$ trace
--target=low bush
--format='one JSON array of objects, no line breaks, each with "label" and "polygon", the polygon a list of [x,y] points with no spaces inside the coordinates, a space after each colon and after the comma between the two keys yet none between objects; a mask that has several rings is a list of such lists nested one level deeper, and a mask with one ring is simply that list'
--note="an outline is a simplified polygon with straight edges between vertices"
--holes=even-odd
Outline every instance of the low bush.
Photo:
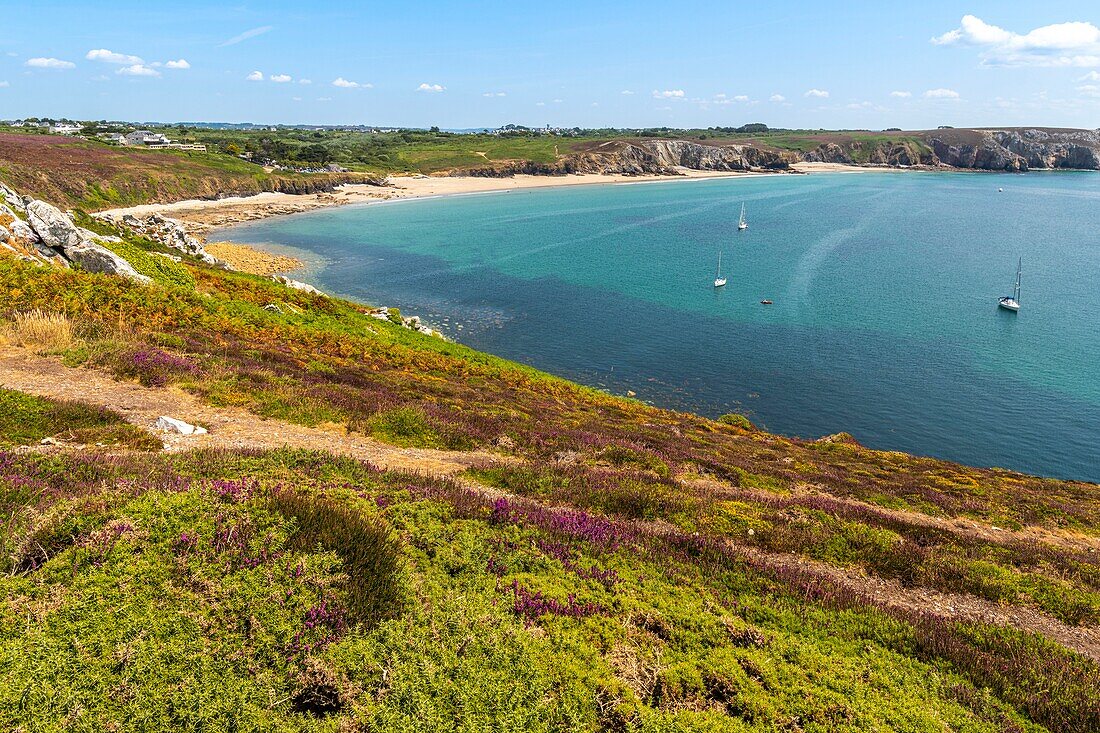
[{"label": "low bush", "polygon": [[403,595],[400,581],[401,567],[399,543],[383,519],[369,517],[360,510],[339,503],[334,500],[289,489],[275,489],[267,501],[271,509],[296,522],[296,527],[289,539],[289,546],[304,551],[321,547],[336,554],[341,560],[347,578],[344,584],[347,596],[345,603],[351,620],[369,628],[382,621],[399,615],[403,604]]}]

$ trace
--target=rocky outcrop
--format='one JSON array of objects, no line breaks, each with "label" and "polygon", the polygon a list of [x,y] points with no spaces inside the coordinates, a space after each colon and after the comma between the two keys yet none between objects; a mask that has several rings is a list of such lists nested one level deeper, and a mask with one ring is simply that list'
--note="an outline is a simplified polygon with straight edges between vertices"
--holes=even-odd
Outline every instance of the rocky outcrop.
[{"label": "rocky outcrop", "polygon": [[46,202],[40,201],[32,201],[26,209],[29,224],[45,245],[51,248],[64,251],[67,247],[75,247],[81,245],[85,240],[74,223],[59,210]]},{"label": "rocky outcrop", "polygon": [[205,251],[203,242],[190,234],[184,224],[174,219],[155,214],[140,218],[130,214],[124,215],[117,219],[107,214],[96,215],[113,223],[123,225],[138,234],[154,240],[181,252],[195,257],[209,264],[216,265],[223,264],[217,258]]},{"label": "rocky outcrop", "polygon": [[[151,279],[137,272],[128,261],[103,246],[103,242],[117,238],[101,236],[79,227],[65,214],[55,207],[43,201],[24,199],[6,186],[0,186],[0,193],[13,207],[18,200],[18,209],[0,205],[0,244],[3,250],[14,254],[21,259],[37,263],[66,267],[77,265],[88,272],[114,274],[142,283],[149,283]],[[15,216],[15,210],[26,216],[26,222]]]}]

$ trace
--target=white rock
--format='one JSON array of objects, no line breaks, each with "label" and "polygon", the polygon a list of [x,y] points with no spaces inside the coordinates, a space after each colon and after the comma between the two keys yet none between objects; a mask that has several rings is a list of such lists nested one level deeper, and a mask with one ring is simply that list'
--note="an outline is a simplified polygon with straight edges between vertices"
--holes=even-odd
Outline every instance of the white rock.
[{"label": "white rock", "polygon": [[304,292],[328,297],[325,294],[308,284],[294,280],[288,277],[280,275],[274,275],[270,278],[276,282],[283,284],[290,288]]},{"label": "white rock", "polygon": [[27,214],[30,225],[46,245],[66,251],[70,247],[80,246],[85,240],[76,226],[57,208],[43,201],[33,201],[27,207]]},{"label": "white rock", "polygon": [[25,246],[30,246],[40,241],[38,236],[30,226],[26,222],[19,220],[15,220],[8,225],[9,232],[16,242]]},{"label": "white rock", "polygon": [[155,428],[169,432],[174,432],[183,435],[199,435],[206,434],[208,431],[200,426],[195,426],[178,419],[166,416],[160,416],[155,424]]},{"label": "white rock", "polygon": [[100,245],[89,242],[64,248],[64,253],[71,262],[78,264],[87,272],[96,273],[117,274],[143,284],[151,282],[151,278],[137,272],[128,261]]}]

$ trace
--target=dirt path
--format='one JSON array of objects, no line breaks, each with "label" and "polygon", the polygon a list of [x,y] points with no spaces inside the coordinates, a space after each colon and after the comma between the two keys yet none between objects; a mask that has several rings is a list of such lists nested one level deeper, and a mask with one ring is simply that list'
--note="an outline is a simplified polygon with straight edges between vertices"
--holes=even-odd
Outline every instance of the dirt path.
[{"label": "dirt path", "polygon": [[[452,476],[473,465],[502,460],[506,457],[479,451],[466,452],[394,447],[360,435],[348,434],[336,429],[313,428],[262,418],[239,408],[210,406],[202,403],[197,397],[177,389],[148,387],[135,383],[117,381],[109,375],[98,371],[65,367],[59,360],[37,356],[24,349],[5,347],[0,354],[0,385],[38,396],[81,401],[113,409],[132,424],[149,430],[163,439],[167,450],[176,451],[204,447],[270,449],[288,447],[322,450],[366,461],[383,469],[412,471],[438,476]],[[208,435],[187,436],[159,431],[153,427],[159,416],[168,416],[208,428]]]},{"label": "dirt path", "polygon": [[1010,627],[1039,634],[1100,663],[1100,628],[1071,626],[1043,612],[1027,607],[995,603],[973,595],[945,592],[925,587],[905,587],[896,581],[865,575],[854,569],[841,568],[793,554],[766,552],[731,542],[731,547],[750,564],[772,570],[796,569],[836,583],[885,609],[928,614],[952,621],[973,621]]},{"label": "dirt path", "polygon": [[798,484],[786,495],[773,494],[761,489],[737,487],[729,483],[708,477],[681,477],[681,482],[699,491],[727,499],[748,501],[778,507],[782,506],[785,499],[794,501],[825,497],[831,501],[850,508],[864,518],[876,517],[914,526],[921,526],[949,532],[957,536],[997,545],[1019,545],[1031,543],[1043,543],[1069,551],[1093,553],[1100,552],[1100,537],[1036,526],[1027,526],[1017,530],[998,527],[966,517],[941,517],[910,510],[894,509],[831,493],[809,484]]}]

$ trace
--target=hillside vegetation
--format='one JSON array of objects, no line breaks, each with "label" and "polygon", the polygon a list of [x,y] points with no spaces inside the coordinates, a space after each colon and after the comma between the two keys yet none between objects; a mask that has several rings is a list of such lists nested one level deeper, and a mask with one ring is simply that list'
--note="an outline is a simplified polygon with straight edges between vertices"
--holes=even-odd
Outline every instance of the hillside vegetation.
[{"label": "hillside vegetation", "polygon": [[267,191],[305,193],[327,190],[340,183],[365,179],[361,176],[337,174],[268,173],[260,166],[226,154],[114,147],[98,142],[69,137],[0,132],[0,175],[9,185],[23,193],[67,207],[95,210],[149,203],[162,203],[195,198],[213,198],[228,195],[247,195]]},{"label": "hillside vegetation", "polygon": [[[95,404],[61,403],[0,391],[35,419],[0,422],[0,728],[42,731],[125,729],[253,730],[970,731],[1080,732],[1100,729],[1100,492],[1097,487],[866,449],[843,435],[812,443],[769,435],[734,414],[716,422],[599,392],[369,316],[365,307],[183,259],[179,264],[154,255],[160,245],[122,230],[123,247],[143,251],[151,284],[0,258],[0,340],[53,355],[58,369],[93,369],[154,389],[186,390],[211,405],[244,408],[271,420],[325,427],[336,443],[346,431],[409,449],[482,450],[481,462],[457,477],[388,471],[319,451],[218,449],[166,454],[134,438],[77,449],[66,429],[116,425],[120,418]],[[66,336],[36,342],[19,321],[36,310],[70,326]]]}]

